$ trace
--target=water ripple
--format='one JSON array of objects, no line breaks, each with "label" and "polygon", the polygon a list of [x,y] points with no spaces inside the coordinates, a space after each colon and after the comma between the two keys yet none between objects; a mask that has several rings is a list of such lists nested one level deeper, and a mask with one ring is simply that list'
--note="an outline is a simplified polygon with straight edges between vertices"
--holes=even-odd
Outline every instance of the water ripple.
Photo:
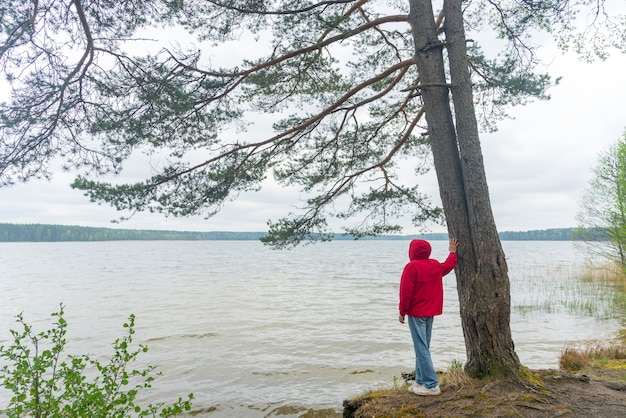
[{"label": "water ripple", "polygon": [[[194,391],[196,409],[212,416],[266,416],[269,411],[292,407],[340,409],[342,400],[375,387],[388,387],[401,372],[410,370],[414,361],[408,328],[397,321],[398,279],[407,257],[408,241],[344,241],[301,247],[291,251],[273,251],[256,242],[133,242],[0,244],[1,342],[11,340],[7,330],[15,326],[15,315],[23,311],[25,318],[39,328],[51,324],[50,314],[64,302],[69,326],[68,339],[72,352],[88,352],[103,357],[111,354],[111,343],[125,331],[122,325],[131,313],[136,315],[136,343],[147,344],[150,350],[139,359],[137,367],[154,363],[164,375],[156,380],[151,398],[163,402]],[[555,367],[558,355],[565,345],[586,339],[610,337],[620,326],[616,319],[587,316],[561,309],[546,311],[537,308],[558,289],[571,285],[572,270],[582,258],[569,242],[504,242],[511,281],[512,318],[511,325],[517,353],[528,367]],[[444,369],[452,360],[463,361],[465,356],[454,274],[445,279],[445,313],[435,319],[432,347],[436,368]],[[437,241],[433,243],[433,256],[443,258],[446,254],[447,242]],[[0,392],[0,406],[8,401],[8,395]]]}]

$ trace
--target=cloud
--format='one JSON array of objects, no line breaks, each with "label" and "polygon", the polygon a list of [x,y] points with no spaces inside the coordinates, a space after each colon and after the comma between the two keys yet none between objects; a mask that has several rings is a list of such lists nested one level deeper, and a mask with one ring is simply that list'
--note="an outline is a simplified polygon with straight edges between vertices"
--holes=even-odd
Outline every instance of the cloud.
[{"label": "cloud", "polygon": [[575,226],[575,215],[578,210],[578,202],[592,175],[592,169],[597,164],[598,153],[620,138],[626,126],[626,120],[619,102],[626,92],[626,79],[622,76],[626,63],[626,56],[614,56],[604,62],[582,63],[572,53],[555,58],[549,69],[551,75],[563,77],[561,83],[550,91],[552,100],[531,103],[514,111],[515,119],[501,122],[499,132],[482,136],[483,150],[493,209],[500,230],[520,230]]},{"label": "cloud", "polygon": [[[497,132],[481,135],[485,167],[495,219],[499,230],[525,230],[575,226],[575,217],[581,195],[591,177],[599,153],[617,140],[625,130],[626,120],[621,103],[626,96],[625,55],[615,55],[603,62],[583,63],[573,54],[560,55],[548,49],[544,60],[551,62],[548,71],[555,77],[562,76],[561,83],[550,90],[552,100],[534,102],[511,110],[514,119],[502,121]],[[122,216],[110,207],[93,204],[79,191],[70,189],[73,174],[58,173],[51,182],[37,181],[0,190],[0,222],[21,223],[43,223],[147,229],[260,231],[267,230],[267,219],[276,220],[301,206],[303,197],[296,189],[283,189],[268,180],[261,191],[241,194],[236,201],[226,203],[219,214],[208,220],[198,217],[179,219],[158,214],[138,214],[125,223],[114,225],[109,222]],[[424,177],[423,190],[431,193],[435,202],[440,202],[434,172]],[[138,167],[129,167],[129,175],[136,177]],[[412,233],[420,230],[409,226],[404,233]],[[437,231],[446,229],[432,227]]]}]

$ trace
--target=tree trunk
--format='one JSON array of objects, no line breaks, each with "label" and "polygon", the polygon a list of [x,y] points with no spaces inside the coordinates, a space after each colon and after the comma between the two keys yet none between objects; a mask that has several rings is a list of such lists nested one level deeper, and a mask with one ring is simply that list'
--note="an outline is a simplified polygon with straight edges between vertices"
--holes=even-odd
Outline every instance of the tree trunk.
[{"label": "tree trunk", "polygon": [[[510,289],[505,258],[494,222],[482,157],[473,102],[472,89],[468,68],[461,5],[461,0],[444,0],[446,44],[450,73],[450,85],[446,80],[443,53],[444,44],[438,39],[431,0],[409,0],[411,8],[409,19],[413,32],[420,83],[439,188],[450,235],[458,238],[461,244],[458,249],[459,261],[456,271],[461,317],[467,353],[466,372],[474,377],[517,375],[520,363],[515,351],[510,329]],[[448,90],[451,91],[455,109],[456,130],[451,110]]]}]

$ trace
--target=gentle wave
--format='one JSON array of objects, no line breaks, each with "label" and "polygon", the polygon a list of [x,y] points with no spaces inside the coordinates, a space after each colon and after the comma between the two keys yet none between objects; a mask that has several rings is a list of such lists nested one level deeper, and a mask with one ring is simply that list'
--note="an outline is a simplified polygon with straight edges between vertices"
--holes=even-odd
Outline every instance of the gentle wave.
[{"label": "gentle wave", "polygon": [[[341,241],[300,247],[290,251],[273,251],[255,241],[167,242],[25,243],[0,245],[0,279],[3,302],[0,312],[2,330],[15,328],[15,315],[24,311],[24,318],[38,328],[48,326],[61,301],[65,304],[70,352],[88,352],[105,358],[112,353],[111,343],[126,331],[122,326],[131,313],[136,315],[136,343],[149,345],[149,352],[140,357],[138,366],[154,363],[163,374],[155,383],[150,400],[167,401],[193,391],[195,395],[194,409],[213,418],[223,416],[266,416],[270,411],[307,408],[340,410],[342,400],[373,388],[391,386],[400,373],[411,369],[413,362],[412,345],[407,327],[397,322],[398,279],[407,257],[408,241]],[[512,311],[511,326],[518,354],[528,367],[555,367],[560,350],[569,343],[596,338],[609,338],[620,326],[616,319],[585,316],[562,309],[547,312],[536,309],[536,299],[546,297],[546,270],[552,283],[567,282],[583,258],[569,242],[504,242],[511,283],[512,305],[529,307]],[[435,319],[432,347],[436,368],[445,369],[452,360],[464,361],[465,353],[454,274],[445,278],[445,313]],[[432,254],[439,259],[446,256],[447,242],[434,241]],[[0,343],[11,340],[6,330],[0,336]],[[8,394],[0,392],[0,405],[7,403]]]}]

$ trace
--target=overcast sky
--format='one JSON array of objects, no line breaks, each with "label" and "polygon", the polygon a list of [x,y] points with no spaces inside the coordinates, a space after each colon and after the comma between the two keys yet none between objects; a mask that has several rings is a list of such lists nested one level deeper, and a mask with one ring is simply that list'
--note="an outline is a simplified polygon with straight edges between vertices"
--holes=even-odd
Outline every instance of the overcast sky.
[{"label": "overcast sky", "polygon": [[[480,135],[493,210],[498,231],[519,231],[576,226],[575,218],[582,192],[587,186],[600,151],[604,150],[622,135],[626,126],[626,113],[624,103],[626,95],[626,57],[616,53],[604,62],[584,63],[575,56],[544,51],[543,61],[549,64],[548,71],[554,76],[562,76],[561,84],[550,89],[551,100],[533,102],[510,111],[514,119],[500,122],[498,132]],[[268,219],[277,220],[299,206],[301,195],[270,184],[258,192],[241,195],[236,201],[226,204],[219,214],[208,220],[201,217],[176,218],[155,214],[137,214],[130,220],[120,224],[111,224],[112,220],[124,215],[107,206],[93,204],[79,191],[72,190],[69,185],[74,178],[73,174],[58,173],[51,182],[33,182],[0,189],[0,223],[41,223],[136,229],[159,229],[213,231],[266,231]],[[421,186],[439,200],[434,177]],[[408,225],[403,233],[416,233],[417,229]],[[441,226],[432,226],[431,231],[446,231]]]}]

